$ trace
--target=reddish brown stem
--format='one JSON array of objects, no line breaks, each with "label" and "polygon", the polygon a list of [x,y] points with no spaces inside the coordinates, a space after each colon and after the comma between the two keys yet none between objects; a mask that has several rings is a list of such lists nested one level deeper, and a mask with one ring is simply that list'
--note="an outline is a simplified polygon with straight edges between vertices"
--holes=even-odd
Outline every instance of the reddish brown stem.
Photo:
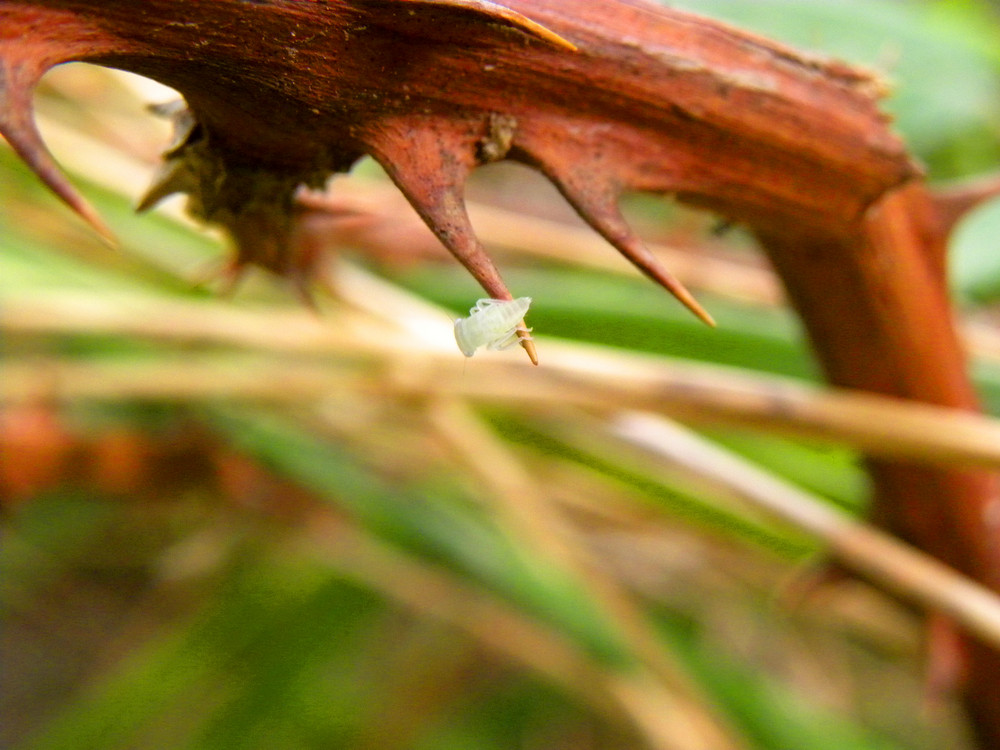
[{"label": "reddish brown stem", "polygon": [[[855,227],[855,232],[838,238],[762,235],[762,240],[805,322],[830,381],[836,384],[963,409],[976,410],[978,401],[965,374],[964,357],[956,333],[943,276],[944,234],[936,230],[944,221],[935,211],[930,194],[922,183],[914,183],[886,194]],[[869,460],[876,493],[874,520],[994,589],[1000,591],[1000,546],[996,542],[1000,494],[996,476],[983,471],[935,469],[897,462]],[[954,640],[938,628],[930,642],[931,674],[947,673],[964,676],[969,706],[985,747],[994,747],[1000,735],[1000,715],[996,710],[1000,686],[1000,655],[975,642],[960,669],[938,666],[955,660]]]},{"label": "reddish brown stem", "polygon": [[[648,255],[619,216],[615,202],[625,189],[669,192],[756,230],[790,292],[832,383],[967,409],[976,408],[953,327],[943,277],[945,238],[957,209],[936,212],[914,163],[878,108],[879,80],[838,63],[816,60],[764,39],[641,0],[508,0],[331,0],[327,2],[149,0],[141,6],[121,0],[0,0],[0,130],[45,182],[93,223],[94,217],[55,168],[33,129],[30,91],[43,71],[62,61],[85,60],[139,72],[182,91],[193,119],[167,158],[170,167],[151,199],[179,190],[189,194],[195,215],[226,227],[239,245],[238,258],[298,278],[308,274],[307,254],[297,254],[294,193],[301,184],[317,186],[367,153],[377,157],[438,237],[495,298],[512,295],[471,230],[461,196],[465,177],[479,164],[507,157],[535,166],[551,178],[590,224],[640,267],[708,321],[709,317]],[[872,461],[877,520],[992,587],[1000,588],[996,543],[996,487],[991,475]],[[972,643],[967,696],[984,746],[1000,746],[1000,668],[996,654]]]}]

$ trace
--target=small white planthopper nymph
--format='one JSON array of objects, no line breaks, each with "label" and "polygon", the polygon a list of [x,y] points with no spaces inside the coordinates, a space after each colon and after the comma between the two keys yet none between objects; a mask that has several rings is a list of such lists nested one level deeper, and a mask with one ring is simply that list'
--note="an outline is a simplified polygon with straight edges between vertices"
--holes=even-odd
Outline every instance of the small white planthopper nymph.
[{"label": "small white planthopper nymph", "polygon": [[466,357],[471,357],[481,347],[485,346],[492,351],[506,349],[518,343],[518,329],[524,332],[522,338],[531,339],[526,334],[532,329],[519,326],[531,303],[531,297],[522,297],[514,300],[480,299],[470,311],[469,317],[456,319],[454,327],[456,341],[459,348]]}]

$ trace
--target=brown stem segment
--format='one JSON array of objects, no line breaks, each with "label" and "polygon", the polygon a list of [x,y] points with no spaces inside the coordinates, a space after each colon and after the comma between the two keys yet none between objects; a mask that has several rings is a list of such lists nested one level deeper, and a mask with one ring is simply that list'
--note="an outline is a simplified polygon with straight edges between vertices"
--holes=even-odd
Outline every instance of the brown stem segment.
[{"label": "brown stem segment", "polygon": [[[965,361],[956,332],[941,270],[945,236],[935,231],[936,216],[930,195],[921,182],[887,193],[850,232],[841,237],[793,237],[764,233],[760,237],[805,323],[827,375],[832,383],[961,409],[976,410],[978,401],[965,374]],[[996,476],[984,471],[937,469],[893,461],[869,460],[876,496],[873,510],[875,521],[994,589],[1000,591],[1000,490]],[[1000,716],[996,709],[1000,686],[1000,655],[980,644],[970,643],[961,669],[938,667],[955,660],[954,640],[938,630],[930,642],[931,673],[963,673],[968,704],[985,747],[993,747],[1000,736]]]},{"label": "brown stem segment", "polygon": [[[182,91],[190,111],[190,126],[166,157],[171,163],[146,204],[175,189],[189,194],[196,215],[225,227],[238,244],[237,264],[256,263],[299,280],[309,277],[309,253],[297,252],[295,191],[302,185],[317,186],[369,153],[379,160],[434,232],[494,298],[512,297],[470,226],[461,196],[465,178],[478,164],[503,158],[520,160],[544,172],[602,236],[707,321],[711,317],[648,254],[616,212],[622,190],[663,191],[751,226],[761,239],[790,293],[832,383],[966,409],[976,408],[951,318],[943,279],[946,232],[969,201],[963,196],[934,205],[920,179],[920,172],[878,108],[881,81],[840,63],[816,59],[748,33],[642,0],[506,0],[330,0],[326,2],[147,0],[141,9],[128,0],[0,0],[0,130],[42,179],[93,224],[98,220],[59,173],[36,133],[30,112],[30,93],[41,73],[61,61],[84,60],[142,73]],[[998,590],[996,482],[991,475],[872,461],[878,521]],[[996,654],[973,642],[968,646],[968,702],[984,746],[1000,747],[1000,668]]]}]

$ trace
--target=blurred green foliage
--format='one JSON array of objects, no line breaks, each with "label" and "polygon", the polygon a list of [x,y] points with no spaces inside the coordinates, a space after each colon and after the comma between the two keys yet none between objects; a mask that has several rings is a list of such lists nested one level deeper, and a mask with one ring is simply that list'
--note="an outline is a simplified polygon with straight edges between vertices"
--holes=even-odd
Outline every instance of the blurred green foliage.
[{"label": "blurred green foliage", "polygon": [[[432,571],[462,590],[493,598],[613,679],[633,678],[639,656],[588,580],[535,547],[486,500],[494,490],[427,435],[425,404],[369,394],[370,401],[269,410],[231,402],[77,404],[62,414],[69,428],[90,436],[112,424],[132,425],[170,440],[192,422],[258,469],[258,484],[240,491],[220,489],[226,478],[167,481],[185,473],[172,465],[143,490],[118,493],[70,483],[8,505],[0,550],[0,603],[10,670],[0,689],[3,747],[31,749],[220,748],[614,748],[643,746],[634,729],[588,704],[585,695],[486,647],[460,628],[404,603],[348,566],[326,558],[310,531],[317,518],[332,519],[400,555],[401,570]],[[875,615],[853,619],[841,610],[792,612],[771,600],[785,578],[817,551],[809,540],[689,481],[588,442],[591,422],[572,412],[531,413],[503,404],[477,411],[487,431],[555,494],[593,499],[630,519],[605,525],[580,510],[580,528],[604,543],[626,538],[624,561],[645,568],[630,579],[648,621],[706,701],[750,748],[961,748],[961,723],[914,720],[921,687],[913,624],[889,604],[858,596],[844,609],[873,607]],[[1000,154],[1000,21],[984,2],[691,0],[674,4],[877,69],[894,83],[888,107],[935,180],[994,170]],[[0,160],[0,297],[58,290],[206,298],[182,273],[221,257],[218,244],[159,215],[133,217],[128,198],[76,180],[123,240],[116,254],[86,236],[5,149]],[[797,324],[790,313],[721,299],[709,303],[721,326],[709,332],[647,282],[585,270],[535,264],[504,269],[510,283],[536,297],[532,325],[564,338],[808,379],[817,375]],[[808,446],[773,436],[712,430],[706,434],[745,457],[855,513],[865,506],[866,479],[849,451]],[[955,236],[956,288],[968,303],[986,307],[1000,288],[1000,213],[994,203],[971,216]],[[34,337],[18,334],[3,340],[4,361],[62,356],[84,361],[118,357],[147,362],[184,347],[101,335]],[[456,267],[425,264],[386,271],[397,284],[458,312],[468,307],[470,283]],[[317,417],[323,409],[364,409],[363,434]],[[258,282],[233,303],[288,305],[288,298]],[[986,394],[1000,394],[1000,373],[979,369]],[[649,538],[658,541],[659,569],[638,553]],[[284,504],[296,492],[309,497],[304,506]]]}]

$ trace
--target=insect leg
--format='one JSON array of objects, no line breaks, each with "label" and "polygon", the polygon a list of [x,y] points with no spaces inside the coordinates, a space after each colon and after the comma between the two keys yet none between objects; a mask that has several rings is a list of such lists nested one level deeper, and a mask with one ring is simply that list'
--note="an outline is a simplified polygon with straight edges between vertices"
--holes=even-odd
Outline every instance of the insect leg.
[{"label": "insect leg", "polygon": [[531,328],[525,328],[523,320],[519,325],[511,329],[501,336],[487,344],[487,348],[493,350],[505,350],[510,348],[517,344],[527,341],[534,341],[530,335]]}]

